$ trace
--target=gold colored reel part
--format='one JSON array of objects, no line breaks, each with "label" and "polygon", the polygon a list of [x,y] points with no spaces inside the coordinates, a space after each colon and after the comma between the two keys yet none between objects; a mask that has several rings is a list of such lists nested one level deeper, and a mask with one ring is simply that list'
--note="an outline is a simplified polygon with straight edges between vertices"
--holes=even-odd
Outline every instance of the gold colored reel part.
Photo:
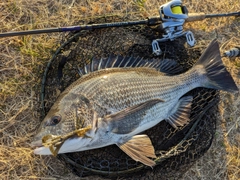
[{"label": "gold colored reel part", "polygon": [[65,141],[66,140],[71,137],[77,135],[79,137],[83,137],[92,138],[88,136],[87,137],[86,132],[89,131],[92,127],[90,124],[89,126],[71,132],[65,135],[61,136],[55,136],[51,134],[45,135],[42,139],[42,145],[49,148],[54,157],[56,157],[62,145]]}]

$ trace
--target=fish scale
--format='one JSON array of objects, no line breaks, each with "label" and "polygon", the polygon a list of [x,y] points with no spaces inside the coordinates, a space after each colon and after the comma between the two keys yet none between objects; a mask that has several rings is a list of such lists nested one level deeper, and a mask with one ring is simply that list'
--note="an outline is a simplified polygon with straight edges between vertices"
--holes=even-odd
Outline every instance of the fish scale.
[{"label": "fish scale", "polygon": [[[69,92],[75,93],[76,90],[79,94],[80,89],[83,89],[84,95],[90,99],[94,99],[94,102],[98,102],[98,106],[102,106],[99,110],[102,112],[96,112],[102,116],[108,114],[107,112],[114,113],[128,107],[130,107],[143,102],[151,99],[158,98],[162,99],[167,102],[165,106],[169,105],[172,99],[177,99],[190,90],[188,88],[184,91],[180,91],[180,86],[176,86],[176,82],[183,81],[188,76],[184,75],[181,75],[176,79],[169,81],[165,79],[169,77],[158,76],[161,74],[156,71],[152,69],[140,68],[136,68],[126,75],[126,70],[122,70],[123,72],[119,72],[115,74],[111,74],[110,80],[106,81],[100,81],[105,75],[95,77],[95,79],[91,79],[91,82],[87,82],[83,84],[84,88],[79,87]],[[200,80],[194,82],[196,85]],[[183,85],[182,88],[189,87]],[[87,123],[91,124],[91,120]],[[87,90],[88,87],[92,87],[90,88]],[[103,108],[105,111],[104,113]],[[124,81],[121,80],[124,79]]]},{"label": "fish scale", "polygon": [[[112,112],[116,112],[128,107],[141,103],[150,99],[157,98],[163,99],[168,102],[172,99],[177,99],[188,91],[188,88],[181,93],[178,86],[177,85],[178,90],[177,91],[173,87],[176,81],[165,81],[166,77],[162,78],[162,76],[155,76],[161,74],[150,68],[147,72],[145,68],[134,68],[136,69],[126,75],[125,69],[122,73],[111,74],[110,80],[106,81],[100,81],[104,77],[99,76],[89,82],[83,84],[81,86],[90,87],[87,83],[91,84],[91,87],[87,92],[84,92],[84,95],[90,99],[94,99],[94,102],[98,102],[98,106],[102,106],[106,111],[103,115],[107,115],[107,109],[115,110]],[[180,80],[186,77],[182,74],[178,79]],[[77,87],[76,92],[83,88]],[[102,111],[101,113],[97,112],[102,116]],[[152,77],[150,79],[145,77]],[[74,94],[75,90],[69,92],[73,92]],[[124,81],[120,81],[123,79],[124,77]],[[136,81],[137,78],[140,81]],[[123,88],[117,88],[121,86]],[[169,94],[173,94],[170,97]],[[105,74],[101,76],[106,76]],[[117,81],[119,83],[114,83]],[[173,93],[176,91],[178,93]],[[141,86],[139,89],[139,85]]]}]

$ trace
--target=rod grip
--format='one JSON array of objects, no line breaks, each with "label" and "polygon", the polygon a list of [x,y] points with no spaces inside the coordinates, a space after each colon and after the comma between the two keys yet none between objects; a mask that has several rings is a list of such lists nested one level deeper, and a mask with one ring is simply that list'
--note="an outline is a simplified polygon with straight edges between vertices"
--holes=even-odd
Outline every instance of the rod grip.
[{"label": "rod grip", "polygon": [[204,20],[206,17],[205,13],[190,13],[189,12],[188,17],[185,21],[187,22],[198,21]]}]

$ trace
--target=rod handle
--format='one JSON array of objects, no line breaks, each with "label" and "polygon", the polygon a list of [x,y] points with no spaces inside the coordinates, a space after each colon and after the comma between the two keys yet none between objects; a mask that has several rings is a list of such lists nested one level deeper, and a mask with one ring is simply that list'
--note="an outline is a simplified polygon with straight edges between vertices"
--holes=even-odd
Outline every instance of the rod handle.
[{"label": "rod handle", "polygon": [[188,18],[184,21],[188,22],[197,21],[201,21],[205,19],[206,18],[206,14],[204,13],[189,13],[188,16]]}]

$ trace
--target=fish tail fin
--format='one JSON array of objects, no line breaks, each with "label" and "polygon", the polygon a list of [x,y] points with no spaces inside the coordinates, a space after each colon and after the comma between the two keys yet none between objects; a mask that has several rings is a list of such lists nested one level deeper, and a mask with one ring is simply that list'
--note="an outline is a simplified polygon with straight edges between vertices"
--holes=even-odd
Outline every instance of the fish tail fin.
[{"label": "fish tail fin", "polygon": [[221,57],[219,49],[219,45],[216,39],[209,44],[207,48],[201,56],[196,65],[200,65],[204,66],[208,80],[204,87],[210,88],[227,91],[230,92],[234,92],[238,91],[238,88],[229,72],[227,71],[221,59]]}]

